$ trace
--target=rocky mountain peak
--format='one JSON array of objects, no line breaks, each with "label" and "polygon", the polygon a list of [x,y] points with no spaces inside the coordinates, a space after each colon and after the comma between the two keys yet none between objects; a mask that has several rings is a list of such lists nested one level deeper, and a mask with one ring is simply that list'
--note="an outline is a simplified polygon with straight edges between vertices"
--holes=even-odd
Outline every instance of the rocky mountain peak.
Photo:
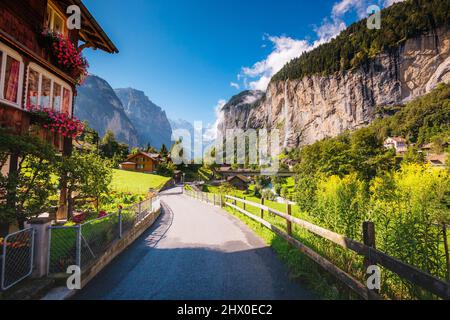
[{"label": "rocky mountain peak", "polygon": [[149,144],[159,149],[163,143],[170,147],[172,131],[169,121],[164,110],[155,104],[147,97],[143,91],[131,88],[121,88],[114,91],[123,104],[125,112],[137,130],[139,143],[144,146]]}]

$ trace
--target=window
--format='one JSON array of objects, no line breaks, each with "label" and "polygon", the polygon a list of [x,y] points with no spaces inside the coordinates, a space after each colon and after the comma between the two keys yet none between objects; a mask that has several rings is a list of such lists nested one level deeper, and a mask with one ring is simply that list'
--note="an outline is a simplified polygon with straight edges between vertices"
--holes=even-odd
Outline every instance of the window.
[{"label": "window", "polygon": [[61,85],[54,83],[53,88],[53,109],[57,111],[61,111],[61,100],[62,94]]},{"label": "window", "polygon": [[51,108],[51,87],[52,83],[51,79],[48,78],[44,76],[42,76],[41,89],[40,106],[47,108]]},{"label": "window", "polygon": [[21,102],[23,78],[23,74],[24,66],[20,55],[8,47],[0,44],[0,101],[9,105],[21,108]]},{"label": "window", "polygon": [[28,90],[27,101],[27,105],[38,105],[39,84],[39,73],[33,70],[30,70],[28,76]]},{"label": "window", "polygon": [[48,30],[54,32],[62,34],[66,34],[67,30],[66,31],[65,20],[65,15],[60,11],[59,11],[55,5],[49,2],[48,4],[47,13],[47,24],[46,26]]},{"label": "window", "polygon": [[71,115],[72,111],[72,91],[68,85],[60,79],[34,64],[32,62],[28,69],[27,93],[26,97],[27,105],[45,107]]},{"label": "window", "polygon": [[62,102],[63,100],[62,107],[62,112],[63,112],[67,114],[71,114],[71,105],[72,95],[70,90],[66,88],[63,88],[63,97]]}]

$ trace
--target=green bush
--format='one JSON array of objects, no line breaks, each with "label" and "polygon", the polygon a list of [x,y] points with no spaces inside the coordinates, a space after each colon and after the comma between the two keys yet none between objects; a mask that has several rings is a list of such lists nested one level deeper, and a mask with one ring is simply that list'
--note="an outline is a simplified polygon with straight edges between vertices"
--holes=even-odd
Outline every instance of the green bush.
[{"label": "green bush", "polygon": [[264,190],[263,190],[262,194],[262,198],[264,198],[266,200],[274,201],[276,200],[276,196],[271,190],[267,189],[266,189]]}]

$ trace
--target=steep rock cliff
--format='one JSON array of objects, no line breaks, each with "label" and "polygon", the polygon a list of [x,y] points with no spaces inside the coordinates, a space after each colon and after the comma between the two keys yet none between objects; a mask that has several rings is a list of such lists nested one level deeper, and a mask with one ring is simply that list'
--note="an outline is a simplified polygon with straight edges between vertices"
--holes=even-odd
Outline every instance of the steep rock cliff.
[{"label": "steep rock cliff", "polygon": [[272,82],[269,86],[265,95],[258,93],[258,98],[250,104],[242,104],[242,97],[255,96],[254,92],[245,92],[231,99],[229,103],[223,107],[219,130],[238,128],[242,129],[255,128],[279,129],[284,147],[293,148],[309,144],[329,136],[335,136],[346,130],[353,130],[367,125],[374,120],[376,107],[401,104],[431,91],[438,83],[450,81],[450,31],[447,27],[433,32],[408,40],[395,50],[382,53],[363,66],[344,72],[340,72],[327,76],[314,75],[295,80]]},{"label": "steep rock cliff", "polygon": [[128,118],[123,107],[121,102],[109,84],[104,80],[96,76],[90,76],[82,86],[78,88],[78,94],[75,101],[75,106],[74,115],[79,119],[88,122],[90,127],[96,130],[102,137],[108,129],[113,131],[118,141],[126,143],[132,146],[138,146],[138,137],[135,128]]},{"label": "steep rock cliff", "polygon": [[142,146],[146,146],[148,144],[159,149],[164,143],[168,148],[171,144],[171,139],[172,131],[171,126],[165,112],[160,107],[155,104],[141,91],[130,88],[123,89],[116,89],[115,92],[123,104],[125,112],[137,131],[139,144]]}]

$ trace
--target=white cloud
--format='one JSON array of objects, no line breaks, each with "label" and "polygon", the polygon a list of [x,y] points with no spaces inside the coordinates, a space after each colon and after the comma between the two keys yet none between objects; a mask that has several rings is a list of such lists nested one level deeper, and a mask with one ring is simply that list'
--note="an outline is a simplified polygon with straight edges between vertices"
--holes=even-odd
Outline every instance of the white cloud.
[{"label": "white cloud", "polygon": [[390,6],[396,3],[406,1],[404,0],[384,0],[384,4],[383,4],[385,8]]},{"label": "white cloud", "polygon": [[[265,91],[271,79],[276,73],[282,69],[284,65],[293,59],[298,57],[303,53],[311,50],[320,45],[329,41],[335,37],[347,27],[343,20],[343,16],[348,13],[355,10],[360,18],[365,16],[368,5],[367,0],[342,0],[334,4],[330,18],[325,18],[320,26],[314,28],[317,38],[314,42],[304,39],[296,39],[286,36],[266,36],[265,39],[272,42],[273,50],[266,59],[256,62],[252,67],[243,67],[241,74],[238,75],[238,80],[243,78],[244,86],[251,89]],[[402,1],[400,0],[381,0],[384,1]]]},{"label": "white cloud", "polygon": [[337,18],[334,18],[331,22],[328,18],[324,18],[323,23],[319,27],[315,27],[314,31],[315,31],[318,37],[318,40],[316,40],[315,45],[316,46],[329,41],[335,37],[342,31],[346,28],[346,23],[341,20]]},{"label": "white cloud", "polygon": [[215,107],[216,120],[214,124],[209,124],[206,129],[203,135],[203,140],[206,142],[214,141],[217,137],[218,129],[219,124],[221,123],[224,117],[224,113],[223,113],[222,109],[225,105],[228,102],[224,99],[220,99]]},{"label": "white cloud", "polygon": [[335,18],[339,18],[352,11],[355,10],[360,18],[362,18],[366,16],[366,10],[368,6],[367,0],[341,0],[341,1],[334,4],[332,11],[332,16]]},{"label": "white cloud", "polygon": [[[269,40],[273,46],[272,52],[263,60],[256,62],[252,67],[243,67],[241,72],[238,76],[238,81],[242,80],[245,88],[265,91],[272,77],[287,63],[293,59],[299,57],[302,53],[313,49],[319,45],[327,42],[335,37],[346,28],[346,24],[343,19],[345,15],[351,12],[356,12],[359,18],[363,18],[367,16],[367,8],[373,4],[374,0],[340,0],[334,4],[330,17],[324,18],[321,25],[314,28],[317,38],[313,43],[305,39],[296,39],[286,36],[265,36],[263,40]],[[380,6],[387,7],[395,3],[406,1],[404,0],[375,0]]]},{"label": "white cloud", "polygon": [[230,86],[238,90],[240,90],[240,85],[238,83],[232,82],[231,81]]},{"label": "white cloud", "polygon": [[296,40],[290,37],[284,36],[268,36],[267,39],[273,44],[273,50],[266,59],[255,63],[252,67],[246,67],[242,68],[242,75],[248,78],[258,78],[247,85],[254,90],[266,90],[268,84],[272,76],[280,70],[288,62],[295,58],[300,56],[303,52],[311,50],[311,46],[307,40]]}]

